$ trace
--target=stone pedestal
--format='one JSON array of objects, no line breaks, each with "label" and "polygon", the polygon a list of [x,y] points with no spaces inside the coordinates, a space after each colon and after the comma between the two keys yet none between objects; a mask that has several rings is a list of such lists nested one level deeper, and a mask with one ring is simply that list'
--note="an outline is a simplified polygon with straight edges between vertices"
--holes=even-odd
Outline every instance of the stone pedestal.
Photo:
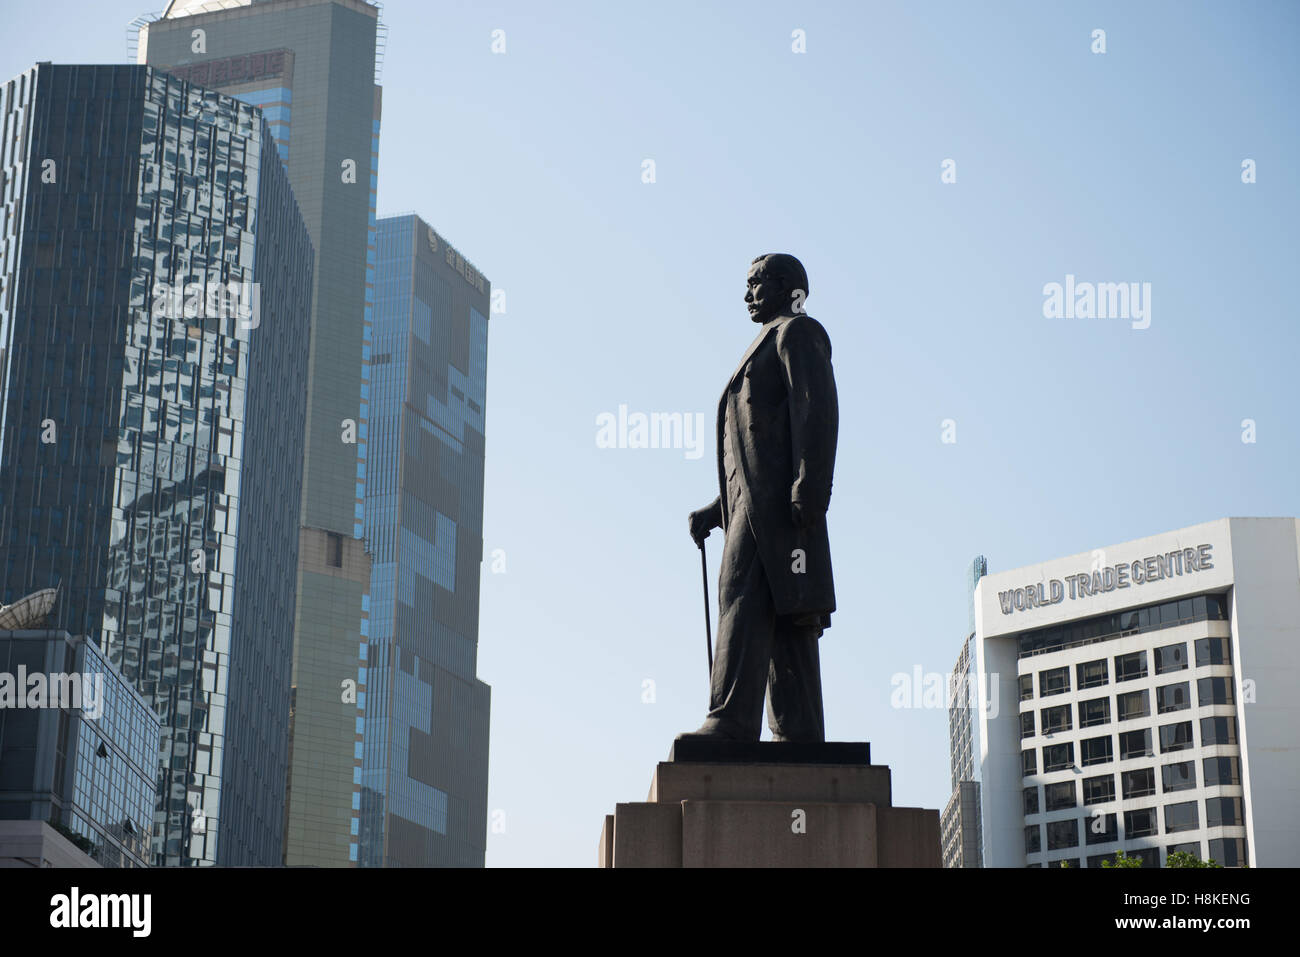
[{"label": "stone pedestal", "polygon": [[669,761],[658,763],[646,802],[620,803],[604,821],[597,860],[602,867],[940,867],[940,831],[938,810],[892,807],[889,767],[871,765],[867,743],[804,744],[764,742],[739,743],[703,741],[685,736],[676,741]]}]

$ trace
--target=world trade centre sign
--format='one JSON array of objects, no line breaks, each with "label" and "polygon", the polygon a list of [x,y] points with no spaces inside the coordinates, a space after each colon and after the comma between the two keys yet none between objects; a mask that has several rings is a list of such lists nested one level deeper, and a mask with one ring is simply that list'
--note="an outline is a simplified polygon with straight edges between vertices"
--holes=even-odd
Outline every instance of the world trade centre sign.
[{"label": "world trade centre sign", "polygon": [[1087,598],[1125,588],[1213,569],[1212,545],[1202,544],[1194,548],[1188,547],[1161,554],[1148,556],[1125,563],[1095,567],[1090,571],[1069,575],[998,592],[999,604],[1003,615],[1061,603],[1067,598],[1074,600]]}]

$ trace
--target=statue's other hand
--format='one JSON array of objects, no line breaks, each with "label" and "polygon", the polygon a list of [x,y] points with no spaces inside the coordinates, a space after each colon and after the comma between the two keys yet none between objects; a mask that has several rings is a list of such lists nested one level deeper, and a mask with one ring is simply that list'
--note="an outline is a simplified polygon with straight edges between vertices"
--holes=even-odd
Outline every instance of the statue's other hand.
[{"label": "statue's other hand", "polygon": [[714,506],[710,506],[691,512],[688,519],[690,536],[698,546],[702,546],[705,539],[709,536],[711,529],[721,526]]}]

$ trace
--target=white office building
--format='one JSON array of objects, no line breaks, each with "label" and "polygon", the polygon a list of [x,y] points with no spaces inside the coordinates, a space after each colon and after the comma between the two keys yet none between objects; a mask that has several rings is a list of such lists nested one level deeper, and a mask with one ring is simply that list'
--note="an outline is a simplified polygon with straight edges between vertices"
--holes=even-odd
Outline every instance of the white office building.
[{"label": "white office building", "polygon": [[1228,518],[982,577],[976,590],[975,665],[981,699],[976,713],[984,867],[1097,866],[1121,849],[1147,867],[1164,866],[1169,852],[1182,851],[1229,866],[1300,866],[1300,544],[1300,524],[1294,518]]}]

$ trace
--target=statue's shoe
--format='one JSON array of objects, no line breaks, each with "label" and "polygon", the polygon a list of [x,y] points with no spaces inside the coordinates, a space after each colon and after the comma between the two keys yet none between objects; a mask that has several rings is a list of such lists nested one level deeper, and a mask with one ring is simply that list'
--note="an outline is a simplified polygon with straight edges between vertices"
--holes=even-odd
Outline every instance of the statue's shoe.
[{"label": "statue's shoe", "polygon": [[734,740],[735,741],[758,740],[757,735],[751,738],[737,732],[732,726],[713,719],[706,719],[703,725],[696,732],[688,732],[678,735],[678,739]]}]

